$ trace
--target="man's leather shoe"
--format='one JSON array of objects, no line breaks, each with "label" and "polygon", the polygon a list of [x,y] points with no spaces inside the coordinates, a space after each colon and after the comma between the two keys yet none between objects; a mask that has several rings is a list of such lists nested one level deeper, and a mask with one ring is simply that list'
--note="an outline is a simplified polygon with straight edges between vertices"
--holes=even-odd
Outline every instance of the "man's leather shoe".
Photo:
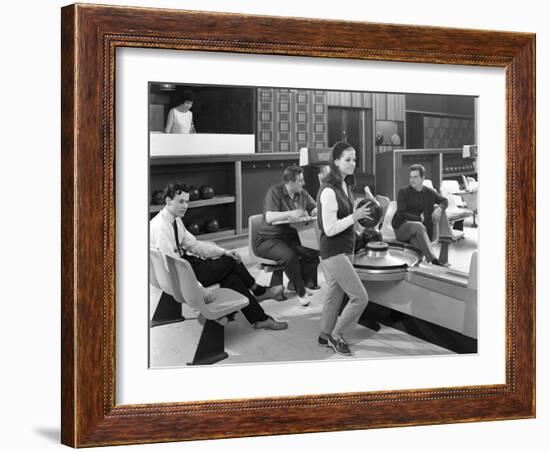
[{"label": "man's leather shoe", "polygon": [[[308,283],[304,286],[307,288],[313,290],[319,290],[321,287],[318,285],[312,283]],[[289,282],[287,286],[287,290],[289,291],[296,292],[296,290],[293,284]]]},{"label": "man's leather shoe", "polygon": [[255,329],[278,330],[285,330],[288,328],[288,324],[285,322],[277,321],[270,316],[265,320],[254,323],[254,327]]},{"label": "man's leather shoe", "polygon": [[279,286],[268,287],[263,295],[256,296],[255,298],[256,298],[258,302],[269,299],[273,299],[277,297],[280,297],[283,293],[283,286],[281,285],[277,285]]}]

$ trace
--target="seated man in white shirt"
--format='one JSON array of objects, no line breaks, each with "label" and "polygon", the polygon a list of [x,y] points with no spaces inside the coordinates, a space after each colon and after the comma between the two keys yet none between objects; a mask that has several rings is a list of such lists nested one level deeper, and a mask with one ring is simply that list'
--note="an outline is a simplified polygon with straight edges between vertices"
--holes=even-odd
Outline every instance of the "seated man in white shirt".
[{"label": "seated man in white shirt", "polygon": [[267,315],[258,302],[278,295],[282,290],[282,286],[271,288],[267,288],[257,284],[242,262],[239,254],[235,251],[230,251],[211,243],[200,241],[185,228],[182,219],[188,209],[189,195],[189,187],[185,184],[168,184],[164,191],[165,206],[150,222],[150,246],[159,250],[165,254],[186,259],[191,265],[198,281],[205,286],[216,284],[235,290],[248,298],[250,304],[241,310],[243,314],[252,325],[257,329],[283,330],[288,327],[287,323],[278,321]]}]

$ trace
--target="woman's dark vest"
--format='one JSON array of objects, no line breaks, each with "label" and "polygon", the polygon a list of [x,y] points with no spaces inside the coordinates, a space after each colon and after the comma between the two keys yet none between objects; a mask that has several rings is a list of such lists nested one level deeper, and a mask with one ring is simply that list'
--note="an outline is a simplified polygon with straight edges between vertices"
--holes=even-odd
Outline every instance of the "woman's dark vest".
[{"label": "woman's dark vest", "polygon": [[320,256],[322,260],[342,253],[353,254],[354,250],[355,235],[353,225],[349,227],[335,236],[329,237],[325,234],[322,221],[322,206],[320,199],[322,191],[327,188],[331,188],[335,192],[338,205],[337,218],[342,219],[353,213],[353,198],[348,186],[349,198],[345,193],[341,186],[336,186],[324,183],[320,187],[317,198],[318,214],[318,224],[321,231],[320,242]]}]

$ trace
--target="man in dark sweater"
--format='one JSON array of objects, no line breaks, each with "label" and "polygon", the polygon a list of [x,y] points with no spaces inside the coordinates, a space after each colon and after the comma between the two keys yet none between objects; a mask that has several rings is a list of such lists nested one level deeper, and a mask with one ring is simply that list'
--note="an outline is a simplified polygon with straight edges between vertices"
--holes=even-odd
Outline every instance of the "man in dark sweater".
[{"label": "man in dark sweater", "polygon": [[399,190],[397,198],[397,210],[392,220],[392,225],[397,239],[404,242],[408,242],[421,251],[427,261],[435,265],[442,265],[433,253],[430,246],[430,238],[433,234],[433,224],[439,223],[441,213],[448,205],[447,199],[432,189],[423,185],[425,174],[425,169],[422,165],[414,164],[409,168],[409,175],[410,185]]}]

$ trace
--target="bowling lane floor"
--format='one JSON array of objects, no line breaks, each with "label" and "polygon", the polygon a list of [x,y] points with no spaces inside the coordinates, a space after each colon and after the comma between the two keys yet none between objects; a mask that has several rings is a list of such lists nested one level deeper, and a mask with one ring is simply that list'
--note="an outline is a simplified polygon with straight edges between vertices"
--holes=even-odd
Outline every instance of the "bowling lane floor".
[{"label": "bowling lane floor", "polygon": [[[289,330],[279,331],[254,330],[240,313],[225,328],[225,346],[229,357],[215,365],[224,365],[267,362],[288,362],[345,359],[375,359],[449,355],[455,353],[385,325],[377,332],[359,325],[348,338],[353,357],[345,357],[334,353],[332,349],[317,344],[321,312],[326,290],[321,270],[319,276],[320,289],[310,298],[311,302],[308,307],[301,307],[295,293],[286,291],[288,299],[283,302],[268,300],[262,302],[263,309],[274,318],[288,322]],[[200,332],[202,327],[195,318],[189,318],[183,322],[150,328],[150,366],[155,368],[184,366],[192,360]],[[453,268],[464,271],[468,271],[471,254],[477,247],[477,229],[465,227],[465,238],[449,248],[449,260]],[[260,284],[268,284],[271,275],[259,271],[248,256],[248,249],[245,247],[238,250],[249,270]],[[151,305],[156,305],[156,301],[160,295],[159,291],[151,288]],[[195,317],[188,312],[186,316]]]}]

